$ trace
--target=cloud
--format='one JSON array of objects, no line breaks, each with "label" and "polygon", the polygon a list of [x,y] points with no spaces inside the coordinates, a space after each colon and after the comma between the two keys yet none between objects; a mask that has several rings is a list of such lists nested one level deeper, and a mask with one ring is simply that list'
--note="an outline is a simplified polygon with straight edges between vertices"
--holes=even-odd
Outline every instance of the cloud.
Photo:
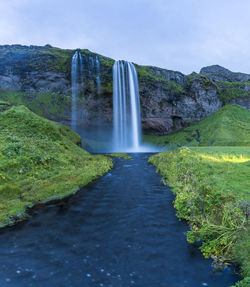
[{"label": "cloud", "polygon": [[0,2],[1,17],[0,22],[0,44],[8,44],[17,43],[29,45],[44,45],[48,43],[54,46],[65,48],[85,48],[116,59],[125,59],[141,64],[146,64],[158,66],[169,69],[179,70],[185,73],[197,71],[203,66],[213,64],[220,64],[230,69],[249,73],[250,21],[248,14],[250,4],[249,0],[201,0],[124,0],[73,0],[65,2],[57,0],[14,0]]}]

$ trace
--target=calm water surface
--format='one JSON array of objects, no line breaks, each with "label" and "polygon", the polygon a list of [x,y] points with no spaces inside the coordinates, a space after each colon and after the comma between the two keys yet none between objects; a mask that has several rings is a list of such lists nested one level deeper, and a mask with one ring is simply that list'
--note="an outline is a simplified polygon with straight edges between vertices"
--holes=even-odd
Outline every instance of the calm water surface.
[{"label": "calm water surface", "polygon": [[83,287],[107,286],[120,287],[134,286],[145,287],[196,287],[200,286],[223,287],[229,287],[239,279],[229,267],[221,273],[211,267],[211,261],[203,258],[197,247],[187,244],[185,237],[187,226],[184,222],[178,221],[172,205],[174,198],[170,190],[161,183],[161,176],[155,173],[155,168],[147,163],[149,154],[133,154],[133,159],[129,160],[120,159],[116,160],[115,167],[100,179],[90,184],[60,206],[56,205],[48,206],[36,212],[31,219],[14,227],[2,230],[0,234],[0,286],[26,287],[30,286]]}]

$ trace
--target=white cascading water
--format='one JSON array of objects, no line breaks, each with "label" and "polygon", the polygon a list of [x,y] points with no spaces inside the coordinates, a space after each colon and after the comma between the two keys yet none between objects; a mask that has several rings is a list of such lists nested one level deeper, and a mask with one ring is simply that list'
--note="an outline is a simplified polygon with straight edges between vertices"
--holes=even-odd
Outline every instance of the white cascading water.
[{"label": "white cascading water", "polygon": [[72,103],[71,122],[71,126],[72,130],[76,131],[77,117],[77,100],[80,88],[80,85],[83,74],[83,63],[81,55],[82,54],[78,51],[76,51],[73,56],[72,59],[71,73],[72,89]]},{"label": "white cascading water", "polygon": [[90,80],[93,80],[93,75],[94,65],[94,61],[92,56],[89,56],[89,76]]},{"label": "white cascading water", "polygon": [[72,103],[71,122],[71,126],[72,130],[75,130],[76,126],[77,116],[77,93],[78,87],[77,78],[78,56],[78,52],[75,52],[72,58],[71,74],[71,78],[72,84],[71,82],[72,88]]},{"label": "white cascading water", "polygon": [[97,88],[97,92],[99,98],[101,94],[101,88],[100,73],[100,64],[98,56],[96,56],[96,62],[95,60],[96,64],[96,72],[97,76],[96,78]]},{"label": "white cascading water", "polygon": [[98,113],[99,129],[100,127],[100,123],[102,119],[102,113],[101,96],[101,82],[100,77],[101,79],[100,70],[100,64],[98,56],[97,55],[95,59],[96,71],[96,77],[97,93],[99,104],[98,109]]},{"label": "white cascading water", "polygon": [[79,54],[79,74],[80,72],[79,76],[80,74],[80,79],[84,78],[83,77],[83,62],[82,57],[80,51]]},{"label": "white cascading water", "polygon": [[115,61],[113,68],[113,122],[114,126],[113,133],[113,147],[115,151],[119,152],[124,151],[128,151],[135,152],[140,151],[141,137],[140,107],[139,92],[138,79],[136,70],[133,64],[129,62],[125,61]]}]

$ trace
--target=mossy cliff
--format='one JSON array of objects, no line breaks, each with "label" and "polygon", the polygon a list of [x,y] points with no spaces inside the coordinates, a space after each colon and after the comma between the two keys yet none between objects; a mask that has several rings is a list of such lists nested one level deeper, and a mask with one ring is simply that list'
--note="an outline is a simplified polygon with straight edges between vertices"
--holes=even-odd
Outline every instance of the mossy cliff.
[{"label": "mossy cliff", "polygon": [[35,114],[23,106],[11,106],[2,102],[0,105],[0,207],[0,227],[13,224],[27,216],[27,210],[35,205],[62,198],[76,192],[81,187],[108,171],[112,166],[112,159],[99,155],[91,155],[80,147],[82,138],[67,127],[61,124],[47,120]]},{"label": "mossy cliff", "polygon": [[[76,50],[68,50],[51,47],[50,45],[42,46],[0,45],[0,99],[13,104],[23,104],[38,114],[52,120],[69,122],[71,115],[71,59]],[[83,70],[84,90],[80,93],[79,106],[80,110],[90,111],[89,119],[96,116],[97,111],[100,104],[108,109],[107,115],[110,113],[112,88],[112,70],[113,60],[91,52],[87,50],[80,50],[83,60]],[[102,100],[98,100],[96,83],[97,71],[95,65],[95,57],[98,56],[100,63],[100,69],[102,85]]]},{"label": "mossy cliff", "polygon": [[[194,73],[187,76],[179,72],[148,66],[135,65],[138,73],[141,99],[142,126],[145,132],[156,134],[166,134],[174,130],[187,126],[191,122],[199,120],[211,114],[227,103],[235,103],[250,108],[250,98],[249,75],[245,74],[233,73],[221,67],[213,66],[202,69],[200,74]],[[24,104],[33,111],[49,119],[69,123],[71,112],[71,59],[76,50],[68,50],[51,47],[50,45],[40,46],[0,45],[0,100],[4,100],[14,104]],[[103,124],[112,123],[112,68],[114,60],[92,52],[88,50],[80,50],[83,61],[83,84],[79,98],[79,120],[86,124],[96,124],[101,106]],[[98,96],[96,78],[97,76],[96,57],[97,55],[100,63],[101,97]]]}]

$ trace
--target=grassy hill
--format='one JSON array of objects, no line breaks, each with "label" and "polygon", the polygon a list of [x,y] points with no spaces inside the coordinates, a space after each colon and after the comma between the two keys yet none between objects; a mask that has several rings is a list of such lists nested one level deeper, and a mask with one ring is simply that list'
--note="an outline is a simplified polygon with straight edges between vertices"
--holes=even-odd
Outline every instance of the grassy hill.
[{"label": "grassy hill", "polygon": [[11,106],[2,102],[0,104],[0,215],[0,227],[12,224],[26,216],[25,210],[38,202],[45,202],[50,200],[64,197],[75,192],[82,186],[106,172],[112,167],[112,160],[101,155],[92,156],[80,147],[81,142],[81,138],[69,128],[62,125],[45,119],[33,113],[24,106]]},{"label": "grassy hill", "polygon": [[211,146],[209,145],[218,146],[250,146],[250,111],[238,105],[226,105],[208,117],[188,127],[181,130],[165,136],[149,136],[151,135],[144,136],[144,141],[149,142],[163,146]]}]

